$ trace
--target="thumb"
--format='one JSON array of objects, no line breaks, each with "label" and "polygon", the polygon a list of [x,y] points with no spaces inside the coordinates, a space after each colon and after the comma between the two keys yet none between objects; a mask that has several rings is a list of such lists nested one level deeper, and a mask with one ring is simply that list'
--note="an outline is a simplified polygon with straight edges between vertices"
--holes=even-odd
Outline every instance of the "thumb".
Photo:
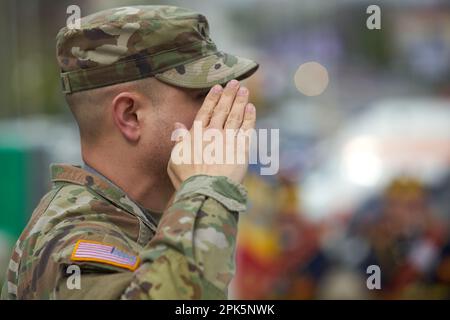
[{"label": "thumb", "polygon": [[181,129],[185,129],[187,130],[186,126],[183,124],[179,122],[175,122],[174,125],[175,130]]},{"label": "thumb", "polygon": [[171,140],[176,142],[177,143],[183,140],[183,139],[185,135],[188,131],[184,124],[177,122],[175,122],[174,125],[174,131],[173,131],[171,136]]}]

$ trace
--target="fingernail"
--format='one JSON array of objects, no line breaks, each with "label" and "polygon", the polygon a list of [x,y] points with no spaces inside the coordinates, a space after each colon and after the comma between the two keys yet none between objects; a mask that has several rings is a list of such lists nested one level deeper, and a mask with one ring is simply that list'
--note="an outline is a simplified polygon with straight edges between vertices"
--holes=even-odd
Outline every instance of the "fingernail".
[{"label": "fingernail", "polygon": [[178,122],[175,122],[174,125],[175,129],[180,129],[184,128],[184,125]]},{"label": "fingernail", "polygon": [[229,82],[228,81],[227,87],[232,88],[236,87],[239,83],[237,80],[234,79],[232,80]]},{"label": "fingernail", "polygon": [[238,92],[238,95],[243,96],[245,96],[246,95],[248,91],[245,87],[241,87]]},{"label": "fingernail", "polygon": [[246,108],[246,112],[253,113],[255,112],[255,106],[253,104],[249,103],[250,104],[247,104]]},{"label": "fingernail", "polygon": [[215,85],[212,89],[213,93],[217,93],[215,94],[221,93],[223,89],[221,85]]}]

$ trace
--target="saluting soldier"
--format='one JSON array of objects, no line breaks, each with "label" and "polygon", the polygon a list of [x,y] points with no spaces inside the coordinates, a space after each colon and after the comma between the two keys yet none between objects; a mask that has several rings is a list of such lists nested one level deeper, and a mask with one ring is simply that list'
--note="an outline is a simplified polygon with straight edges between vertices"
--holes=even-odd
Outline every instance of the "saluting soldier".
[{"label": "saluting soldier", "polygon": [[[250,129],[255,126],[255,106],[248,102],[248,91],[238,81],[251,75],[259,66],[253,61],[219,51],[209,36],[208,22],[204,16],[191,10],[170,6],[133,6],[106,10],[82,18],[80,29],[62,28],[56,37],[57,59],[60,68],[64,95],[79,127],[83,162],[80,166],[57,164],[51,166],[52,189],[39,203],[13,250],[2,295],[4,299],[225,299],[235,268],[234,256],[238,214],[246,210],[246,192],[241,183],[247,169],[246,165],[191,163],[174,164],[171,160],[171,151],[175,143],[170,139],[174,128],[190,128],[194,120],[200,121],[204,128],[214,128],[222,132],[227,129]],[[80,270],[80,286],[69,285],[72,270]]]}]

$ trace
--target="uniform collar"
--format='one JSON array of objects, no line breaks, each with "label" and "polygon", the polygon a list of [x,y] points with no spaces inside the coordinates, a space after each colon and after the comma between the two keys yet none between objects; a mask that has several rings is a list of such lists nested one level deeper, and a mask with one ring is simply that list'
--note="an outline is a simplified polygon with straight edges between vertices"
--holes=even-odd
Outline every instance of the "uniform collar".
[{"label": "uniform collar", "polygon": [[53,164],[50,166],[51,174],[51,179],[53,183],[63,182],[67,182],[85,186],[122,209],[141,219],[147,226],[153,230],[155,230],[160,215],[152,213],[130,199],[124,191],[94,169],[89,168],[88,170],[79,166],[67,164]]}]

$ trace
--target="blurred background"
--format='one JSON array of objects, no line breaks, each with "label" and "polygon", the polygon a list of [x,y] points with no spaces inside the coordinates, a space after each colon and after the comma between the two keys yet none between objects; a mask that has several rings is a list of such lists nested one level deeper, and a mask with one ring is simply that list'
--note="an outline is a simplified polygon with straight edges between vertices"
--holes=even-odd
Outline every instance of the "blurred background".
[{"label": "blurred background", "polygon": [[[450,4],[448,0],[342,1],[313,0],[141,1],[92,0],[88,1],[0,0],[0,169],[0,284],[7,266],[11,248],[25,225],[32,211],[49,187],[49,164],[53,162],[81,163],[77,129],[63,100],[55,57],[55,35],[67,21],[66,7],[72,4],[79,5],[83,16],[105,8],[137,4],[171,4],[192,8],[205,14],[209,19],[212,37],[220,49],[257,60],[262,67],[247,83],[258,112],[258,127],[280,129],[280,172],[274,176],[260,176],[259,165],[252,165],[246,183],[250,197],[250,211],[241,216],[237,253],[237,270],[229,297],[243,299],[359,299],[450,298]],[[310,97],[297,90],[294,77],[300,65],[312,61],[320,63],[328,71],[329,85],[322,94]],[[381,30],[368,30],[366,8],[373,3],[381,7]],[[366,284],[368,277],[367,268],[372,265],[379,266],[381,271],[381,289],[370,290]]]}]

